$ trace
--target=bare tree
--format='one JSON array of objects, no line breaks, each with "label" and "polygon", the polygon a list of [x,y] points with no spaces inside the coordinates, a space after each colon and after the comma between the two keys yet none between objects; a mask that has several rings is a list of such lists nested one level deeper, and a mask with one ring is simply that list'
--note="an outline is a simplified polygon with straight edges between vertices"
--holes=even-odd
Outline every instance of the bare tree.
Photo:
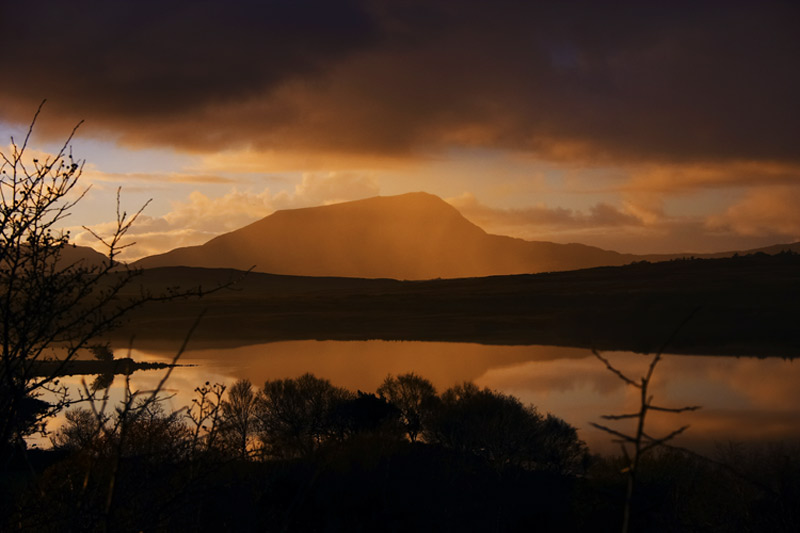
[{"label": "bare tree", "polygon": [[256,393],[249,380],[241,379],[232,385],[228,393],[228,400],[224,401],[222,405],[223,416],[222,433],[228,444],[240,458],[245,459],[249,457],[252,444],[252,440],[256,430]]},{"label": "bare tree", "polygon": [[[633,413],[602,415],[601,418],[612,421],[633,419],[636,423],[636,431],[632,434],[627,434],[604,425],[590,422],[591,425],[615,437],[614,441],[620,444],[626,462],[627,484],[623,516],[622,533],[629,531],[632,502],[641,456],[656,447],[667,445],[670,441],[688,429],[690,425],[684,425],[664,436],[655,437],[645,432],[645,423],[647,415],[650,411],[666,412],[677,414],[697,410],[701,406],[687,406],[672,408],[655,405],[649,389],[656,367],[662,358],[662,354],[677,334],[691,319],[697,310],[693,310],[678,326],[651,359],[646,372],[637,382],[612,365],[610,361],[596,350],[592,352],[608,369],[629,386],[639,389],[640,402],[638,411]],[[628,445],[632,446],[632,453],[628,449]]]},{"label": "bare tree", "polygon": [[213,384],[207,382],[203,385],[195,388],[196,398],[192,399],[192,404],[185,415],[192,427],[192,454],[202,451],[208,452],[216,448],[223,412],[223,395],[227,386],[217,383]]},{"label": "bare tree", "polygon": [[[56,154],[36,158],[29,156],[28,144],[41,109],[40,105],[22,143],[18,143],[12,138],[8,153],[0,151],[0,344],[0,456],[22,445],[24,437],[42,429],[46,420],[74,400],[59,380],[64,367],[82,351],[96,346],[98,338],[116,326],[127,312],[149,301],[170,299],[178,296],[177,291],[153,294],[144,290],[126,296],[121,292],[140,272],[115,261],[121,249],[134,243],[123,244],[123,238],[146,205],[131,215],[120,208],[118,190],[116,226],[110,234],[103,236],[93,233],[105,250],[105,259],[72,246],[68,232],[61,229],[66,218],[88,191],[78,187],[84,162],[73,157],[70,144],[80,124],[76,126]],[[46,392],[50,392],[47,403],[40,398]],[[45,359],[49,370],[43,374]]]}]

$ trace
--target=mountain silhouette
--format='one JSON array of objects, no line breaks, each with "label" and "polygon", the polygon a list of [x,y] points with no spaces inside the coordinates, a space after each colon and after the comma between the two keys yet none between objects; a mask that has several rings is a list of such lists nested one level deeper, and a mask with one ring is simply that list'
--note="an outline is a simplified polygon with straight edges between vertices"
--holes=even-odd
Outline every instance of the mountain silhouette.
[{"label": "mountain silhouette", "polygon": [[278,211],[245,227],[219,236],[202,245],[181,248],[139,260],[133,265],[143,268],[174,266],[246,269],[267,273],[306,276],[329,276],[417,280],[439,278],[475,277],[573,270],[603,266],[617,266],[644,260],[654,262],[688,257],[719,258],[759,252],[773,254],[786,250],[800,253],[800,243],[777,245],[757,249],[706,254],[684,253],[648,255],[623,254],[586,245],[532,241],[490,234],[468,220],[455,208],[438,197],[427,193],[416,192],[395,196],[377,197],[325,206]]},{"label": "mountain silhouette", "polygon": [[83,268],[98,268],[108,263],[108,259],[106,255],[96,251],[92,248],[87,246],[66,245],[61,250],[59,260],[59,264],[60,268],[66,268],[72,266]]},{"label": "mountain silhouette", "polygon": [[505,236],[491,235],[465,218],[453,207],[438,197],[430,194],[418,192],[395,196],[371,198],[326,206],[278,211],[245,227],[219,236],[202,245],[175,249],[167,253],[144,258],[135,263],[136,267],[189,266],[244,269],[254,267],[255,271],[290,275],[410,279],[455,278],[540,272],[625,264],[637,259],[634,255],[622,254],[585,245],[527,241]]}]

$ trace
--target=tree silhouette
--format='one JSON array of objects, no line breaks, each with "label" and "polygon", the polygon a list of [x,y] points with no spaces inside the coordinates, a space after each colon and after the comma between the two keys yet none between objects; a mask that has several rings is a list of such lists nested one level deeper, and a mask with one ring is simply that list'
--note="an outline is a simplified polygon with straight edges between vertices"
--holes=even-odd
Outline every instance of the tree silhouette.
[{"label": "tree silhouette", "polygon": [[[651,411],[665,412],[677,414],[693,411],[702,408],[698,406],[684,406],[676,408],[653,405],[653,396],[649,393],[655,370],[665,350],[679,332],[693,317],[697,310],[696,308],[679,324],[651,359],[645,374],[636,381],[612,365],[610,361],[596,350],[592,350],[594,355],[613,373],[626,384],[639,390],[639,408],[637,412],[621,414],[601,415],[604,419],[612,421],[627,420],[636,420],[636,431],[632,434],[627,434],[604,425],[590,422],[591,425],[615,437],[614,441],[620,444],[626,463],[627,483],[625,501],[623,512],[622,533],[627,533],[629,529],[632,503],[641,458],[647,452],[657,447],[666,445],[673,439],[688,429],[690,425],[684,425],[664,436],[654,438],[644,430],[647,414]],[[632,454],[627,448],[632,445]]]},{"label": "tree silhouette", "polygon": [[[141,272],[116,261],[119,252],[134,243],[122,243],[125,235],[147,204],[131,215],[121,209],[118,189],[116,227],[106,236],[90,231],[104,250],[104,255],[76,248],[70,242],[70,233],[60,229],[65,219],[88,191],[78,187],[84,162],[73,157],[70,143],[80,124],[75,127],[56,154],[40,157],[28,156],[28,144],[44,101],[35,114],[23,142],[19,144],[12,139],[9,153],[0,151],[0,456],[24,448],[24,437],[43,430],[47,420],[69,405],[97,392],[84,387],[84,397],[74,398],[59,380],[65,368],[83,351],[91,350],[99,360],[108,362],[110,350],[97,344],[98,338],[118,325],[128,312],[148,302],[167,300],[189,295],[199,296],[221,288],[172,290],[157,294],[143,288],[138,291],[124,291]],[[98,381],[96,389],[101,389],[111,381],[107,377]],[[47,403],[40,398],[46,392],[49,396]]]},{"label": "tree silhouette", "polygon": [[375,434],[382,434],[397,440],[402,439],[403,429],[398,423],[401,413],[397,407],[382,397],[376,395],[358,391],[355,397],[340,402],[333,410],[331,414],[331,422],[338,439],[344,440],[355,435],[368,433]]},{"label": "tree silhouette", "polygon": [[511,467],[533,470],[557,470],[562,472],[576,473],[585,462],[586,447],[577,437],[577,433],[564,421],[551,416],[545,420],[533,406],[525,406],[517,398],[485,388],[481,389],[470,382],[450,388],[442,394],[441,403],[431,426],[425,435],[427,441],[442,445],[461,453],[469,453],[482,458],[499,469]]},{"label": "tree silhouette", "polygon": [[[69,144],[78,126],[74,129],[57,153],[43,158],[28,157],[26,151],[41,105],[21,145],[12,140],[10,153],[1,152],[0,177],[0,314],[2,353],[0,364],[0,443],[20,443],[23,437],[41,428],[42,422],[69,402],[65,390],[58,384],[59,368],[45,377],[36,377],[36,363],[47,357],[55,357],[64,364],[73,358],[95,338],[115,325],[120,317],[136,304],[117,300],[117,295],[135,273],[124,268],[115,273],[115,256],[124,245],[120,241],[142,210],[130,216],[118,209],[116,230],[102,241],[106,248],[106,261],[99,262],[80,257],[74,253],[69,242],[69,233],[60,231],[59,226],[87,191],[76,190],[84,162],[73,158]],[[42,405],[33,418],[21,416],[27,403],[41,395],[45,391],[52,391],[61,399],[53,405]]]},{"label": "tree silhouette", "polygon": [[333,385],[327,380],[319,378],[307,373],[295,379],[281,379],[266,382],[256,401],[256,416],[258,420],[258,436],[267,454],[280,457],[295,457],[308,456],[320,447],[333,432],[331,414],[341,403],[353,397],[351,392]]},{"label": "tree silhouette", "polygon": [[257,415],[257,397],[250,381],[245,379],[240,379],[233,384],[228,391],[228,399],[222,403],[223,419],[221,431],[224,439],[240,458],[245,459],[250,456],[251,440],[256,431]]},{"label": "tree silhouette", "polygon": [[377,390],[378,395],[385,398],[400,410],[403,424],[410,440],[414,443],[418,436],[424,429],[438,401],[435,388],[427,379],[423,378],[412,372],[395,377],[391,375],[387,376],[383,383]]}]

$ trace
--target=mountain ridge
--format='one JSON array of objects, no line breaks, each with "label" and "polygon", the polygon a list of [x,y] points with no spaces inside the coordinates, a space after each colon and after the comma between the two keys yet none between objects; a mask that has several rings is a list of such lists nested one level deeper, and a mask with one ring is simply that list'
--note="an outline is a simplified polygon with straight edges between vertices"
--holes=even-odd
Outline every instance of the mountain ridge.
[{"label": "mountain ridge", "polygon": [[[693,256],[725,257],[736,253],[708,254],[670,254],[644,255],[626,254],[577,243],[564,244],[541,241],[528,241],[514,237],[490,234],[464,217],[457,209],[435,195],[422,192],[413,192],[394,196],[381,196],[329,205],[279,211],[236,230],[218,236],[201,245],[179,248],[135,261],[135,267],[191,266],[211,268],[230,268],[285,275],[407,279],[412,280],[490,276],[573,270],[602,266],[617,266],[643,260],[656,261]],[[771,247],[780,251],[782,244]]]}]

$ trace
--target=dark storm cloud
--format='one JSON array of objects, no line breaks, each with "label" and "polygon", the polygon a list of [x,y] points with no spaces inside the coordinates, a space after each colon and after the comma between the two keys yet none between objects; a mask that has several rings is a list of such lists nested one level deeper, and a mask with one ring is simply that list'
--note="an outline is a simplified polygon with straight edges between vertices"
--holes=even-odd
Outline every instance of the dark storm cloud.
[{"label": "dark storm cloud", "polygon": [[405,154],[455,145],[489,146],[533,151],[547,157],[676,161],[741,159],[797,162],[800,157],[796,139],[800,138],[800,31],[800,10],[794,2],[533,2],[464,0],[448,2],[289,0],[254,2],[27,2],[3,8],[4,83],[0,87],[0,97],[6,116],[23,121],[41,96],[51,98],[51,113],[66,117],[80,116],[132,143],[162,143],[203,150],[242,145],[289,150],[341,151],[356,154]]},{"label": "dark storm cloud", "polygon": [[72,2],[35,0],[28,2],[5,2],[0,20],[0,35],[2,39],[4,80],[2,92],[9,100],[50,98],[54,106],[123,121],[144,119],[167,123],[207,107],[266,94],[275,85],[297,77],[314,76],[327,63],[370,40],[372,29],[368,16],[354,2],[319,0],[213,2],[194,0],[125,1],[87,0]]}]

